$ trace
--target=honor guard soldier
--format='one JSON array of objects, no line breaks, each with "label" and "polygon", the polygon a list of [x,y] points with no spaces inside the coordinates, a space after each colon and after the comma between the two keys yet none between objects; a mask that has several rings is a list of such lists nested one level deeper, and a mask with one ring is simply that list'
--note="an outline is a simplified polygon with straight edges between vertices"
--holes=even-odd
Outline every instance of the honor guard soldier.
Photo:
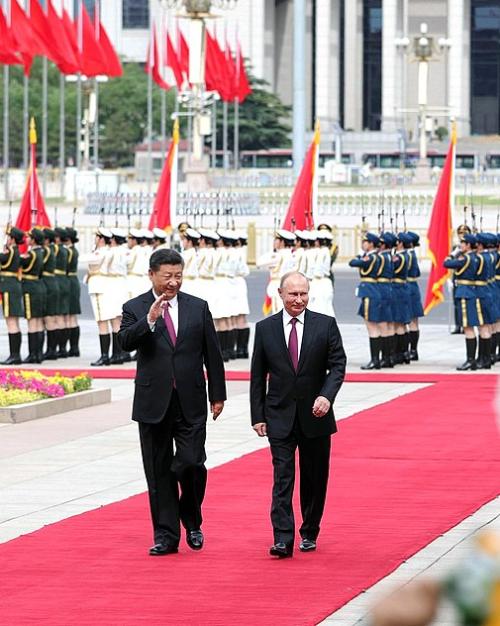
[{"label": "honor guard soldier", "polygon": [[281,277],[286,273],[293,270],[295,263],[293,259],[292,249],[296,238],[293,233],[285,229],[280,229],[276,231],[273,245],[273,254],[265,258],[259,259],[259,265],[268,265],[270,272],[270,279],[267,288],[267,294],[271,300],[271,313],[276,313],[282,309],[283,304],[278,292]]},{"label": "honor guard soldier", "polygon": [[77,231],[72,227],[66,227],[67,238],[65,244],[68,250],[68,261],[67,272],[69,288],[69,311],[66,323],[69,335],[70,348],[68,354],[69,357],[80,357],[79,345],[80,329],[77,316],[81,314],[80,294],[81,294],[80,282],[78,278],[78,268],[79,252],[75,244],[79,242]]},{"label": "honor guard soldier", "polygon": [[479,262],[475,280],[476,292],[478,300],[479,334],[479,342],[478,359],[477,363],[478,369],[491,369],[491,345],[492,327],[496,320],[496,309],[493,294],[492,284],[495,278],[495,265],[494,260],[488,249],[490,242],[490,238],[488,233],[476,233],[477,251]]},{"label": "honor guard soldier", "polygon": [[444,267],[454,270],[454,297],[457,302],[458,315],[457,322],[464,330],[466,346],[466,361],[455,369],[460,371],[477,370],[476,352],[477,342],[474,326],[479,326],[477,299],[475,281],[479,264],[479,260],[475,251],[477,241],[475,236],[465,232],[461,237],[460,247],[444,260]]},{"label": "honor guard soldier", "polygon": [[200,292],[199,297],[207,301],[212,316],[216,306],[215,299],[216,295],[214,287],[215,283],[215,248],[219,235],[213,230],[200,227],[199,232],[200,236],[198,252],[198,272],[200,283]]},{"label": "honor guard soldier", "polygon": [[139,258],[139,270],[142,275],[142,286],[141,293],[151,290],[151,283],[149,277],[149,263],[150,257],[153,251],[152,245],[153,239],[153,233],[147,229],[140,230],[141,236],[139,244],[141,254]]},{"label": "honor guard soldier", "polygon": [[329,232],[331,236],[329,239],[329,248],[331,261],[330,266],[331,270],[330,275],[333,287],[334,285],[334,278],[333,265],[338,257],[339,249],[337,244],[333,240],[333,234],[331,226],[325,223],[323,223],[318,225],[318,232],[325,231]]},{"label": "honor guard soldier", "polygon": [[393,314],[395,326],[396,347],[395,364],[410,363],[409,342],[409,336],[407,328],[411,318],[409,292],[407,277],[410,259],[408,250],[411,246],[411,239],[407,233],[402,232],[397,235],[396,251],[393,257],[394,275],[392,284],[393,298]]},{"label": "honor guard soldier", "polygon": [[59,285],[55,276],[56,260],[56,256],[55,231],[49,228],[44,228],[43,264],[43,268],[41,280],[45,286],[46,290],[46,305],[44,315],[44,322],[47,338],[47,350],[43,355],[43,359],[52,360],[57,360],[57,350],[59,338],[58,321],[57,317],[59,313]]},{"label": "honor guard soldier", "polygon": [[421,275],[415,247],[418,247],[420,238],[418,234],[408,230],[406,234],[411,240],[411,246],[408,251],[409,257],[409,263],[407,280],[408,284],[410,311],[409,338],[410,348],[410,360],[414,361],[418,361],[419,324],[419,318],[424,316],[421,295],[418,283],[418,279]]},{"label": "honor guard soldier", "polygon": [[496,253],[495,276],[496,299],[497,307],[497,320],[495,325],[496,343],[492,346],[493,351],[492,356],[495,356],[495,362],[500,362],[500,234],[496,234]]},{"label": "honor guard soldier", "polygon": [[144,288],[143,271],[143,254],[142,249],[139,244],[142,242],[141,231],[137,229],[131,229],[127,239],[128,252],[127,259],[127,288],[129,299],[135,298],[146,290]]},{"label": "honor guard soldier", "polygon": [[40,279],[43,269],[43,250],[42,246],[45,238],[42,230],[34,227],[28,234],[27,241],[29,248],[28,252],[21,256],[22,280],[22,287],[24,303],[24,315],[28,324],[28,342],[29,352],[28,357],[24,359],[22,363],[41,363],[43,347],[43,318],[45,311],[45,300],[46,294],[45,287]]},{"label": "honor guard soldier", "polygon": [[319,312],[334,317],[335,315],[333,303],[333,284],[331,278],[331,264],[332,264],[330,251],[333,237],[328,230],[319,230],[314,233],[318,246],[316,249],[316,261],[314,267],[313,279],[311,285],[311,296],[312,304],[308,307],[313,311]]},{"label": "honor guard soldier", "polygon": [[5,365],[21,365],[21,350],[22,336],[18,319],[23,315],[23,293],[21,285],[20,267],[21,259],[18,246],[24,242],[24,232],[18,228],[12,227],[8,231],[6,237],[6,243],[3,251],[0,255],[0,292],[2,296],[2,308],[7,327],[10,353],[8,358],[1,363]]},{"label": "honor guard soldier", "polygon": [[65,228],[55,227],[55,241],[56,245],[55,250],[56,265],[54,271],[59,290],[59,308],[57,320],[58,328],[58,341],[59,349],[57,353],[57,358],[67,358],[68,354],[66,349],[66,345],[69,338],[69,330],[66,325],[69,312],[69,307],[70,289],[68,275],[67,277],[69,252],[64,243],[67,238],[67,234]]},{"label": "honor guard soldier", "polygon": [[491,353],[490,357],[492,366],[496,363],[496,354],[498,339],[497,328],[500,317],[500,300],[498,297],[498,291],[496,278],[497,266],[499,262],[499,254],[497,248],[497,236],[492,233],[487,233],[488,239],[488,249],[493,267],[492,274],[490,281],[490,288],[493,305],[493,317],[495,321],[491,325]]},{"label": "honor guard soldier", "polygon": [[[454,279],[452,277],[452,292],[454,303],[454,320],[455,326],[451,334],[463,334],[463,329],[459,326],[458,321],[460,314],[458,307],[458,303],[459,303],[461,299],[455,298],[455,287],[456,287]],[[459,254],[461,245],[461,240],[464,234],[471,234],[471,228],[466,224],[462,224],[458,226],[456,231],[458,236],[458,244],[454,248],[451,254],[455,257]]]},{"label": "honor guard soldier", "polygon": [[154,236],[152,245],[153,251],[160,249],[168,249],[169,247],[166,242],[167,238],[167,233],[162,229],[157,227],[152,230]]},{"label": "honor guard soldier", "polygon": [[220,237],[216,254],[216,285],[218,296],[216,311],[217,318],[220,330],[219,337],[223,359],[227,361],[236,357],[236,339],[235,318],[237,307],[235,290],[236,262],[236,257],[233,245],[236,240],[235,232],[228,229],[220,229],[218,233]]},{"label": "honor guard soldier", "polygon": [[95,247],[88,264],[88,272],[87,277],[89,294],[95,319],[98,327],[101,355],[97,360],[91,363],[92,366],[102,366],[109,365],[109,351],[111,340],[109,329],[109,322],[114,316],[114,310],[109,310],[109,298],[104,297],[109,286],[107,270],[109,250],[112,234],[110,230],[100,226],[96,231],[95,236]]},{"label": "honor guard soldier", "polygon": [[235,242],[236,269],[235,272],[235,286],[237,307],[237,311],[235,320],[236,332],[236,358],[249,358],[248,347],[250,331],[248,324],[247,317],[250,313],[248,297],[248,289],[246,279],[250,272],[247,262],[247,233],[243,231],[236,234],[237,238]]},{"label": "honor guard soldier", "polygon": [[[307,267],[307,262],[306,251],[309,246],[309,236],[307,231],[296,230],[294,234],[295,234],[295,247],[293,253],[296,271],[306,275]],[[311,300],[311,294],[310,296],[310,302]]]},{"label": "honor guard soldier", "polygon": [[377,287],[377,276],[380,264],[380,259],[377,252],[377,248],[380,243],[379,236],[369,232],[364,235],[362,242],[362,249],[363,253],[350,261],[349,266],[359,268],[360,283],[357,289],[357,296],[362,300],[357,313],[364,319],[369,337],[371,358],[368,364],[360,367],[364,370],[380,369],[380,351],[381,345],[379,324],[381,315],[380,311],[381,303],[380,293]]},{"label": "honor guard soldier", "polygon": [[120,327],[123,304],[128,300],[127,281],[127,249],[125,245],[127,238],[127,234],[122,228],[111,228],[111,236],[107,265],[108,287],[103,297],[108,301],[108,308],[110,312],[110,322],[112,334],[112,354],[109,360],[110,365],[121,364],[132,359],[128,353],[123,351],[119,343],[118,334]]},{"label": "honor guard soldier", "polygon": [[379,326],[380,330],[382,359],[380,363],[381,368],[394,368],[396,351],[395,340],[393,308],[393,296],[392,283],[394,276],[394,270],[392,258],[393,254],[393,249],[396,245],[397,241],[397,236],[389,232],[385,232],[380,235],[380,247],[379,252],[380,262],[380,266],[377,273],[377,284],[381,298],[380,319]]},{"label": "honor guard soldier", "polygon": [[198,296],[198,288],[197,290],[198,275],[197,247],[201,237],[199,232],[191,228],[187,228],[181,236],[181,244],[183,249],[181,254],[184,261],[182,291],[191,295]]}]

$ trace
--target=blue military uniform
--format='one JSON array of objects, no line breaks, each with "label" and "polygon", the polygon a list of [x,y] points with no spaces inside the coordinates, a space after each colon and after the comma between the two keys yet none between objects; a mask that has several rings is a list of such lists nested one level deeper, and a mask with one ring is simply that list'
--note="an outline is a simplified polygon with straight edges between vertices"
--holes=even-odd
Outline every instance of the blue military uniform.
[{"label": "blue military uniform", "polygon": [[[381,321],[390,325],[393,321],[393,298],[392,281],[394,277],[394,269],[392,257],[392,248],[396,245],[397,237],[391,232],[381,233],[380,238],[385,247],[379,251],[380,263],[377,279],[377,284],[381,297]],[[393,333],[386,336],[381,336],[382,348],[382,359],[380,364],[382,368],[390,368],[394,367],[395,360],[394,356],[395,352],[395,338],[392,326],[388,328]]]}]

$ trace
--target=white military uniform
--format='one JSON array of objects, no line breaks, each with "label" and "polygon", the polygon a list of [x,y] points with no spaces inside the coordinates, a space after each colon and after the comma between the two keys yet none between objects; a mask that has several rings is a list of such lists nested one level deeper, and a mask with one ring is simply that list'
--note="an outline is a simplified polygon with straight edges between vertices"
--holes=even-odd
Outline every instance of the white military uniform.
[{"label": "white military uniform", "polygon": [[[198,273],[200,292],[200,297],[207,301],[210,310],[212,315],[216,307],[215,272],[215,263],[216,249],[212,246],[208,247],[198,247]],[[199,228],[199,232],[202,238],[211,240],[215,243],[220,237],[212,230]]]},{"label": "white military uniform", "polygon": [[234,248],[236,264],[235,273],[235,279],[236,305],[235,310],[237,310],[236,315],[248,315],[250,311],[248,297],[248,291],[246,279],[250,272],[247,263],[247,246],[242,246]]},{"label": "white military uniform", "polygon": [[107,263],[108,287],[106,291],[103,295],[106,305],[113,314],[111,319],[121,316],[123,304],[129,299],[128,295],[127,274],[127,263],[128,251],[124,245],[119,245],[110,247],[108,252]]},{"label": "white military uniform", "polygon": [[127,256],[127,290],[130,299],[135,297],[146,291],[144,288],[143,265],[143,254],[141,246],[136,245],[128,249]]},{"label": "white military uniform", "polygon": [[333,296],[333,287],[330,277],[331,259],[329,246],[324,245],[317,249],[316,262],[314,266],[314,276],[311,285],[311,289],[309,305],[310,310],[326,314],[334,317]]},{"label": "white military uniform", "polygon": [[[108,264],[109,246],[107,245],[94,249],[88,262],[88,279],[87,277],[88,290],[95,319],[97,322],[110,320],[114,318],[114,308],[109,306],[109,299],[105,295],[110,285],[108,274]],[[100,232],[105,236],[111,238],[111,232],[101,228]]]}]

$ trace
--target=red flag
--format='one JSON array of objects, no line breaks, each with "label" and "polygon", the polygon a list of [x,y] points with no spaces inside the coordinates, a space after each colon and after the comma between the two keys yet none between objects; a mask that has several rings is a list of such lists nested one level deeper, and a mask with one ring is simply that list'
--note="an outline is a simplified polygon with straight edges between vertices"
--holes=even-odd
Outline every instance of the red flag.
[{"label": "red flag", "polygon": [[67,39],[72,49],[74,57],[77,62],[78,66],[78,71],[81,71],[82,62],[81,57],[81,52],[78,43],[77,27],[63,7],[62,22],[64,27]]},{"label": "red flag", "polygon": [[182,89],[184,81],[181,65],[176,51],[172,43],[170,36],[167,31],[166,35],[167,45],[167,53],[165,61],[166,66],[171,68],[173,72],[178,89]]},{"label": "red flag", "polygon": [[164,164],[156,196],[152,214],[151,215],[148,228],[152,229],[156,227],[161,228],[168,232],[172,230],[172,222],[175,216],[176,211],[177,191],[177,167],[179,136],[179,123],[177,118],[174,123],[172,140]]},{"label": "red flag", "polygon": [[207,89],[211,91],[217,91],[223,100],[227,101],[231,100],[231,91],[226,60],[225,56],[220,47],[216,37],[211,35],[207,29],[206,34],[206,79]]},{"label": "red flag", "polygon": [[154,81],[161,89],[169,90],[171,88],[161,75],[161,62],[159,59],[159,55],[156,29],[154,25],[153,25],[150,37],[145,67],[144,69],[147,74],[151,73]]},{"label": "red flag", "polygon": [[106,69],[106,75],[110,77],[117,77],[122,76],[123,72],[120,60],[110,40],[106,31],[99,18],[100,13],[98,0],[96,0],[94,11],[95,23],[95,28],[94,30],[97,42],[100,47]]},{"label": "red flag", "polygon": [[77,27],[79,31],[78,36],[79,47],[81,51],[81,72],[88,77],[93,77],[99,75],[107,75],[107,68],[103,53],[97,40],[93,26],[84,3],[80,3],[80,13]]},{"label": "red flag", "polygon": [[233,100],[238,97],[238,89],[237,78],[238,70],[235,63],[235,59],[231,50],[227,37],[227,33],[226,33],[224,54],[226,63],[227,79],[229,90],[229,96],[231,100]]},{"label": "red flag", "polygon": [[16,51],[16,45],[9,28],[1,6],[0,7],[0,64],[9,65],[18,64],[22,64],[21,58]]},{"label": "red flag", "polygon": [[450,252],[452,236],[452,205],[454,197],[454,179],[455,161],[456,129],[452,128],[451,140],[433,205],[431,218],[427,234],[428,246],[428,253],[432,264],[428,282],[424,307],[424,313],[428,314],[430,310],[444,301],[443,287],[449,275],[449,270],[443,267],[443,262]]},{"label": "red flag", "polygon": [[319,151],[320,133],[319,122],[317,122],[314,135],[292,195],[286,216],[282,228],[293,231],[296,229],[305,230],[313,228],[317,201],[318,178],[317,174]]},{"label": "red flag", "polygon": [[52,4],[52,0],[48,0],[47,9],[47,20],[50,31],[52,34],[52,39],[59,51],[59,61],[56,63],[60,71],[65,74],[73,74],[79,71],[79,61],[76,55],[64,24],[63,19],[59,17]]},{"label": "red flag", "polygon": [[29,19],[16,0],[11,0],[10,6],[11,10],[11,33],[15,42],[16,50],[21,56],[24,67],[24,75],[29,76],[34,55],[44,55],[44,46],[33,29]]},{"label": "red flag", "polygon": [[39,186],[36,169],[36,133],[34,119],[31,118],[29,138],[31,146],[31,160],[25,189],[16,221],[15,226],[26,232],[35,226],[46,226],[50,227],[50,222],[45,207],[44,201]]},{"label": "red flag", "polygon": [[189,48],[185,38],[179,26],[177,26],[177,57],[178,57],[184,81],[189,81]]},{"label": "red flag", "polygon": [[240,104],[244,102],[247,96],[251,94],[252,91],[246,72],[240,43],[238,41],[237,52],[237,59],[236,63],[237,69],[237,94],[238,100]]},{"label": "red flag", "polygon": [[42,8],[38,0],[30,0],[29,6],[30,8],[29,13],[31,26],[38,37],[43,47],[43,55],[56,64],[62,61],[57,45],[57,41],[50,29],[47,17]]}]

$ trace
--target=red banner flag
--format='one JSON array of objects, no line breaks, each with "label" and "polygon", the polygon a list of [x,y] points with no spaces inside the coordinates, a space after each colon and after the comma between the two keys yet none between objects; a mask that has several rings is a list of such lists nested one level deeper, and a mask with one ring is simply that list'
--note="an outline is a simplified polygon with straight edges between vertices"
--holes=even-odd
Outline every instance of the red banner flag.
[{"label": "red banner flag", "polygon": [[106,70],[105,75],[109,77],[118,77],[122,76],[123,72],[120,60],[99,17],[100,13],[98,0],[95,1],[94,16],[94,31],[97,43],[100,47],[102,56]]},{"label": "red banner flag", "polygon": [[177,169],[179,134],[179,122],[177,118],[174,123],[172,140],[164,164],[153,208],[148,227],[151,230],[156,227],[163,229],[167,232],[172,231],[172,222],[176,213],[177,191]]},{"label": "red banner flag", "polygon": [[69,15],[63,7],[62,22],[64,27],[67,39],[72,49],[74,57],[78,65],[77,71],[81,71],[82,62],[81,59],[81,51],[78,42],[77,28],[76,24],[72,21]]},{"label": "red banner flag", "polygon": [[172,87],[162,78],[161,71],[164,65],[160,59],[159,54],[156,30],[156,28],[153,24],[150,34],[148,49],[144,70],[147,74],[151,74],[154,81],[161,89],[168,90]]},{"label": "red banner flag", "polygon": [[30,24],[37,36],[43,47],[43,55],[57,65],[62,60],[58,48],[58,43],[50,29],[47,16],[41,6],[38,0],[30,0],[29,7]]},{"label": "red banner flag", "polygon": [[170,67],[174,75],[177,87],[179,90],[183,88],[184,79],[180,62],[178,56],[177,52],[174,47],[170,36],[168,32],[166,33],[167,49],[167,53],[165,61],[165,66]]},{"label": "red banner flag", "polygon": [[236,62],[237,74],[237,97],[240,104],[244,102],[248,95],[252,94],[252,90],[246,72],[240,43],[238,41],[237,52],[237,58]]},{"label": "red banner flag", "polygon": [[29,138],[31,146],[31,160],[25,189],[16,221],[15,226],[26,232],[35,226],[46,226],[50,227],[50,222],[45,207],[44,200],[39,187],[36,169],[36,143],[37,139],[34,119],[32,118],[30,124],[30,129]]},{"label": "red banner flag", "polygon": [[451,249],[452,227],[452,209],[454,198],[454,178],[455,162],[456,132],[453,128],[449,147],[433,205],[431,219],[427,233],[428,247],[428,253],[432,264],[428,282],[424,307],[424,313],[428,314],[430,310],[444,301],[443,287],[449,275],[449,270],[443,267],[443,262],[449,254]]},{"label": "red banner flag", "polygon": [[10,6],[11,14],[10,26],[12,36],[15,42],[16,50],[20,55],[22,59],[24,67],[24,75],[29,76],[34,55],[44,55],[44,45],[39,39],[32,26],[28,17],[18,3],[17,0],[11,0]]},{"label": "red banner flag", "polygon": [[1,6],[0,7],[0,64],[9,65],[22,64],[22,58],[16,53],[17,48]]},{"label": "red banner flag", "polygon": [[316,212],[318,181],[317,173],[319,152],[320,134],[319,122],[317,122],[315,128],[314,136],[308,151],[294,190],[282,228],[293,231],[297,229],[302,230],[312,229],[314,225],[314,216]]},{"label": "red banner flag", "polygon": [[57,63],[59,70],[64,74],[73,74],[78,72],[79,68],[79,61],[76,55],[62,19],[57,13],[52,4],[52,0],[48,0],[47,5],[47,20],[54,44],[58,46],[59,60]]},{"label": "red banner flag", "polygon": [[98,75],[107,75],[107,68],[103,53],[95,34],[95,30],[84,3],[80,3],[80,11],[77,26],[79,48],[81,51],[81,72],[88,77],[94,77]]}]

